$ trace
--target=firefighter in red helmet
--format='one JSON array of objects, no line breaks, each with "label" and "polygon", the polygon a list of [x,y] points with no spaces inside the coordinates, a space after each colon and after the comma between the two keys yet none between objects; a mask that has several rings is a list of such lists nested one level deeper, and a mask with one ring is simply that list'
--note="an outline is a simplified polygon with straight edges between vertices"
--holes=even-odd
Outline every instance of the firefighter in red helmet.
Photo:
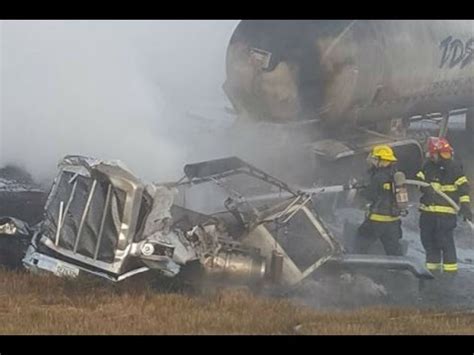
[{"label": "firefighter in red helmet", "polygon": [[472,221],[472,212],[470,207],[469,182],[463,171],[462,165],[453,159],[454,151],[447,139],[439,137],[429,137],[427,143],[427,160],[417,175],[418,179],[431,185],[430,187],[422,188],[422,194],[420,202],[420,219],[419,223],[421,234],[421,241],[426,253],[426,265],[429,270],[434,271],[454,272],[458,270],[456,250],[453,235],[454,230],[457,225],[457,212],[446,200],[435,192],[436,189],[445,193],[461,206],[460,215],[466,220]]}]

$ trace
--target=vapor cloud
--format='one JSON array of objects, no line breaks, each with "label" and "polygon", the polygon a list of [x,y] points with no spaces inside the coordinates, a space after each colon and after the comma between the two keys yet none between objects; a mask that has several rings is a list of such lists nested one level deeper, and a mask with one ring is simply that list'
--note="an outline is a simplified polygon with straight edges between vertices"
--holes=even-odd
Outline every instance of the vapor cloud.
[{"label": "vapor cloud", "polygon": [[57,161],[67,154],[82,154],[108,159],[120,159],[139,175],[150,180],[170,180],[179,177],[183,164],[190,159],[198,159],[209,151],[209,141],[200,151],[193,125],[185,113],[196,107],[211,106],[224,107],[227,103],[221,87],[225,79],[225,52],[228,41],[237,21],[2,21],[0,31],[0,84],[0,166],[11,163],[26,167],[38,180],[49,180],[54,173]]}]

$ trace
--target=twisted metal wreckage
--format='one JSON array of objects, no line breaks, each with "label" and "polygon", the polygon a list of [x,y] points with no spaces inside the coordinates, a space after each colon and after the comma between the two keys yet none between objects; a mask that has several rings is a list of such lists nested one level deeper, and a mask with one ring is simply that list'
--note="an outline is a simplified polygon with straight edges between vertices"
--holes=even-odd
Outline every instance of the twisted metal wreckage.
[{"label": "twisted metal wreckage", "polygon": [[[190,164],[184,167],[185,176],[177,183],[145,184],[119,162],[104,161],[78,156],[67,156],[58,165],[59,170],[45,203],[42,220],[33,226],[18,218],[4,217],[0,219],[0,263],[23,267],[34,272],[51,272],[58,276],[76,277],[81,274],[91,274],[116,282],[147,271],[174,278],[185,269],[197,271],[196,283],[210,280],[241,284],[291,287],[312,275],[324,265],[354,268],[367,267],[408,270],[420,279],[433,277],[421,262],[408,257],[348,254],[313,208],[312,194],[298,191],[277,179],[235,157]],[[246,190],[257,189],[265,194],[251,196],[247,199],[235,189],[235,182],[242,182],[242,178],[249,179],[244,185]],[[191,209],[193,192],[198,204],[208,203],[202,208]],[[219,201],[219,205],[211,206],[214,201]]]}]

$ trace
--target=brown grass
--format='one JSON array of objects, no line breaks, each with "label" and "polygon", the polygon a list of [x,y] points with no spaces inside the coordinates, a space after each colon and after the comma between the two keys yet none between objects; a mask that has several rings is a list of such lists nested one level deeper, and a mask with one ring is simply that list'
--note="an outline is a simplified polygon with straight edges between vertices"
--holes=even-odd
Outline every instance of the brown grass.
[{"label": "brown grass", "polygon": [[101,286],[89,280],[79,282],[59,279],[53,276],[37,276],[20,272],[0,271],[0,334],[474,334],[474,315],[466,313],[443,313],[406,309],[380,308],[367,308],[354,311],[324,312],[298,306],[286,301],[254,296],[244,290],[231,290],[219,291],[211,295],[191,297],[183,294],[157,293],[140,281],[130,281],[118,286]]}]

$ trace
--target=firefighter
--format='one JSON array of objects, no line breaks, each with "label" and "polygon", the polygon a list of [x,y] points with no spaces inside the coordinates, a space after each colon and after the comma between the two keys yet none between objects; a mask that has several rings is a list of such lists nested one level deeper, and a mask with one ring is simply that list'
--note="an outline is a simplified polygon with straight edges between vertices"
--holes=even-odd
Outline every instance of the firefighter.
[{"label": "firefighter", "polygon": [[431,271],[455,272],[458,270],[456,250],[453,234],[454,230],[457,225],[457,212],[448,202],[436,193],[435,189],[440,190],[450,197],[461,207],[459,214],[466,220],[472,221],[472,214],[470,206],[469,183],[460,163],[453,160],[454,150],[445,138],[429,137],[427,143],[427,160],[421,170],[417,175],[418,180],[432,184],[430,188],[421,188],[422,194],[420,201],[420,219],[419,224],[421,241],[426,253],[426,267]]},{"label": "firefighter", "polygon": [[368,157],[370,180],[366,188],[361,191],[361,195],[367,199],[370,203],[369,211],[365,220],[359,228],[356,243],[356,248],[358,253],[365,254],[373,243],[378,239],[380,239],[387,255],[393,255],[402,256],[402,250],[400,239],[402,238],[401,219],[401,212],[396,206],[396,202],[394,192],[394,180],[393,176],[396,171],[395,166],[397,159],[391,147],[387,145],[376,145],[372,150]]}]

